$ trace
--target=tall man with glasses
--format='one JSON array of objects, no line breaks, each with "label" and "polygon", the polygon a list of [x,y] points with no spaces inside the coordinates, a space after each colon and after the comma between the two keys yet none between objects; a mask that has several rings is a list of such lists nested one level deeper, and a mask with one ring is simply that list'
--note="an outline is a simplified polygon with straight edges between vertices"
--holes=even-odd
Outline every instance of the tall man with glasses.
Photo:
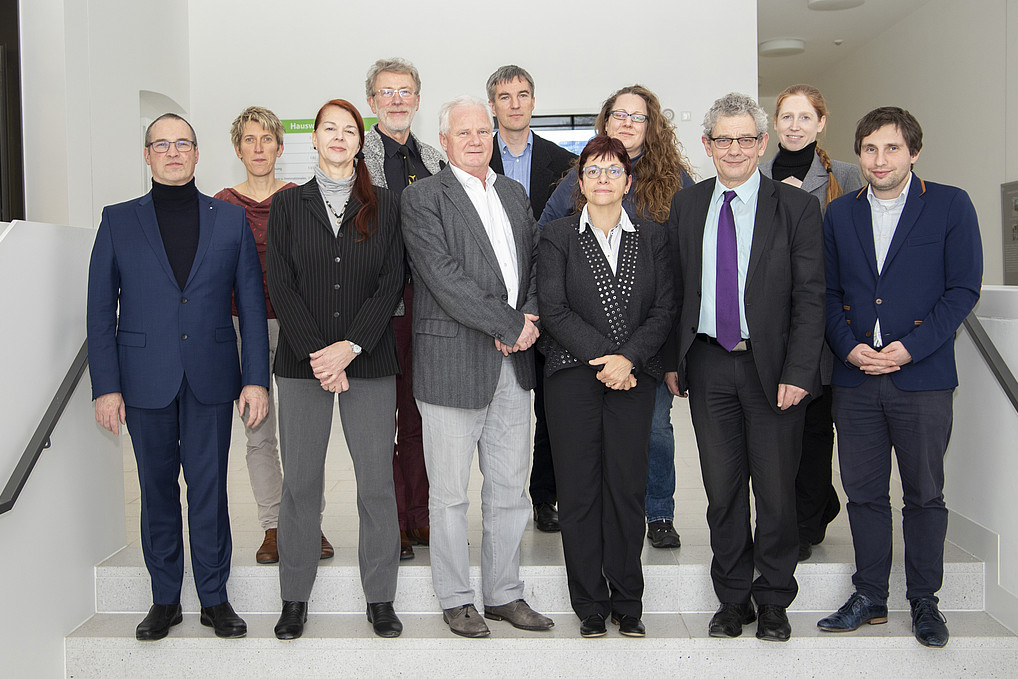
[{"label": "tall man with glasses", "polygon": [[[213,627],[217,636],[234,638],[246,635],[246,625],[229,604],[226,588],[233,553],[227,504],[227,466],[234,399],[248,426],[257,426],[267,414],[269,373],[265,297],[255,242],[243,209],[198,193],[193,177],[199,153],[193,127],[177,114],[163,114],[146,131],[144,157],[152,172],[152,190],[143,197],[105,208],[93,248],[89,270],[87,324],[89,364],[97,423],[116,434],[126,423],[136,455],[141,493],[141,543],[152,586],[153,606],[135,631],[139,640],[163,639],[171,626],[182,622],[180,600],[183,575],[183,532],[178,477],[182,467],[187,486],[189,542],[203,625]],[[236,300],[242,345],[239,363],[230,301]]]},{"label": "tall man with glasses", "polygon": [[824,219],[827,274],[827,339],[836,357],[833,376],[833,416],[837,428],[839,459],[855,552],[854,594],[836,613],[817,622],[821,630],[836,632],[853,631],[862,625],[886,622],[892,550],[892,525],[889,492],[892,446],[896,457],[903,491],[906,595],[910,602],[914,636],[927,647],[946,646],[950,636],[936,596],[943,579],[943,556],[948,516],[943,496],[944,460],[953,421],[953,392],[958,383],[954,354],[954,334],[979,298],[982,270],[982,249],[976,211],[963,189],[923,181],[911,171],[922,147],[922,130],[916,118],[899,107],[883,107],[866,114],[856,126],[855,147],[867,188],[832,201]]},{"label": "tall man with glasses", "polygon": [[[489,78],[486,85],[489,106],[498,123],[490,165],[494,171],[519,182],[527,193],[535,219],[539,218],[555,186],[569,169],[576,155],[534,133],[529,126],[535,103],[533,78],[525,69],[515,65],[499,67]],[[535,424],[532,466],[529,489],[534,509],[535,526],[542,532],[555,532],[560,530],[556,506],[557,492],[544,407],[544,356],[538,351],[534,351],[536,376],[534,404]]]},{"label": "tall man with glasses", "polygon": [[[819,361],[823,337],[825,289],[820,204],[806,192],[762,176],[757,167],[768,141],[766,112],[750,97],[733,92],[717,100],[705,116],[702,141],[718,175],[675,194],[668,223],[676,266],[676,297],[681,311],[665,354],[668,387],[675,395],[688,396],[708,502],[707,516],[713,557],[711,575],[721,605],[708,626],[712,637],[737,637],[759,615],[756,637],[771,641],[787,641],[791,632],[785,610],[798,593],[794,575],[798,551],[795,486],[807,398],[820,391]],[[751,532],[749,499],[750,480],[755,499],[756,533]]]},{"label": "tall man with glasses", "polygon": [[[366,132],[362,153],[373,184],[394,191],[398,200],[404,188],[413,182],[438,173],[445,164],[441,151],[420,141],[410,131],[411,123],[419,107],[421,83],[418,71],[410,62],[399,58],[379,59],[369,68],[365,82],[367,102],[379,121]],[[404,290],[393,323],[401,372],[397,377],[397,434],[394,449],[393,465],[401,543],[401,560],[414,558],[413,545],[429,545],[428,482],[422,445],[421,418],[413,397],[412,370],[412,328],[413,290],[408,267]]]}]

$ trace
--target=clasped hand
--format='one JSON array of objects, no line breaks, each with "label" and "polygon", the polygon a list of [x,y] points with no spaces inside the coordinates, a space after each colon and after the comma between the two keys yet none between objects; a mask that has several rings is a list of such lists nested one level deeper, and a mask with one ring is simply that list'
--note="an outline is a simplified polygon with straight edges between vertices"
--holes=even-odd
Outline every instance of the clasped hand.
[{"label": "clasped hand", "polygon": [[516,343],[511,346],[503,343],[494,337],[495,348],[505,356],[518,351],[524,351],[530,348],[536,341],[540,334],[539,330],[536,325],[536,321],[539,320],[539,316],[534,314],[524,313],[525,321],[524,326]]},{"label": "clasped hand", "polygon": [[909,363],[912,359],[911,355],[900,341],[893,341],[878,351],[864,344],[859,344],[854,347],[847,358],[848,362],[857,367],[868,375],[877,375],[890,373],[900,370],[900,366]]},{"label": "clasped hand", "polygon": [[633,363],[624,356],[617,354],[603,356],[590,360],[589,364],[593,366],[603,366],[596,374],[597,379],[610,388],[616,390],[628,390],[636,386],[637,382],[636,377],[632,373]]},{"label": "clasped hand", "polygon": [[345,370],[356,356],[348,340],[341,340],[310,354],[310,363],[314,376],[320,380],[321,385],[324,390],[336,393],[341,393],[349,389],[349,383]]}]

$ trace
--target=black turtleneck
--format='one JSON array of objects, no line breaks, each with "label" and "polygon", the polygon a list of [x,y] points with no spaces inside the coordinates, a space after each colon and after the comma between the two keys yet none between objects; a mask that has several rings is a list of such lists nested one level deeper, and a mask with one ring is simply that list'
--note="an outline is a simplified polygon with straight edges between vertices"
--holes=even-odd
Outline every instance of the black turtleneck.
[{"label": "black turtleneck", "polygon": [[772,167],[772,178],[776,181],[781,181],[790,176],[794,176],[801,181],[803,181],[813,161],[816,151],[817,142],[815,141],[797,151],[790,151],[779,145],[779,150],[774,159]]},{"label": "black turtleneck", "polygon": [[172,186],[152,181],[152,197],[158,225],[166,253],[175,277],[181,289],[185,287],[197,249],[199,237],[199,222],[198,193],[194,178],[183,186]]}]

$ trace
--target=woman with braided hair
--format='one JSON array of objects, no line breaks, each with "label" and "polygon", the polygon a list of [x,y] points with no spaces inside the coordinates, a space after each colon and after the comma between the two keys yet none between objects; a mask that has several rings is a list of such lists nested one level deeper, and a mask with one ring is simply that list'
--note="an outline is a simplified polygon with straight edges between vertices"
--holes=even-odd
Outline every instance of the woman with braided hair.
[{"label": "woman with braided hair", "polygon": [[[823,212],[831,200],[863,187],[857,165],[831,159],[818,144],[817,137],[825,129],[828,112],[824,98],[818,89],[805,83],[787,87],[777,98],[774,125],[779,141],[778,151],[773,159],[759,164],[761,173],[776,180],[791,184],[817,197]],[[796,480],[796,503],[799,534],[799,560],[804,561],[812,555],[812,546],[824,541],[827,526],[840,512],[840,501],[832,483],[833,430],[831,376],[833,368],[833,355],[826,346],[821,357],[822,394],[807,406],[800,465]]]}]

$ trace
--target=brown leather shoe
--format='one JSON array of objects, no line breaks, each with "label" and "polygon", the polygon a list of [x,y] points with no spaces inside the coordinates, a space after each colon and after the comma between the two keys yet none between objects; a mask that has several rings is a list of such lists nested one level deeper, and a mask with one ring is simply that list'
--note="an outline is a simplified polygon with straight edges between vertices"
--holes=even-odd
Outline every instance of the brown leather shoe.
[{"label": "brown leather shoe", "polygon": [[429,526],[424,526],[422,527],[409,529],[405,532],[413,545],[429,546],[430,537],[430,530]]},{"label": "brown leather shoe", "polygon": [[408,531],[404,531],[400,530],[400,560],[406,560],[413,559],[415,556],[413,549],[412,543],[408,535]]},{"label": "brown leather shoe", "polygon": [[256,560],[258,564],[276,564],[279,560],[279,556],[277,544],[277,528],[266,529],[263,542],[256,553]]},{"label": "brown leather shoe", "polygon": [[321,552],[320,559],[326,559],[333,558],[335,553],[333,546],[332,546],[322,531],[321,538]]}]

